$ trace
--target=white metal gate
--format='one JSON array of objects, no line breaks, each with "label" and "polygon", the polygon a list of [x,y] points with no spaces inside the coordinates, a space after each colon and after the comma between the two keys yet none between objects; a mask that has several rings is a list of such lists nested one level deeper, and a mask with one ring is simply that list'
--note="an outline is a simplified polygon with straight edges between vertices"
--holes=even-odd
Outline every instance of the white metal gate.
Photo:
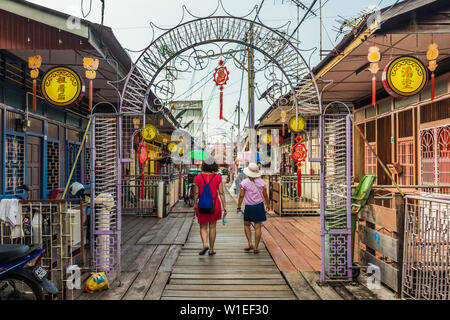
[{"label": "white metal gate", "polygon": [[425,196],[407,196],[405,199],[405,219],[404,242],[402,286],[402,298],[408,299],[441,300],[450,300],[450,197],[436,194],[429,194]]}]

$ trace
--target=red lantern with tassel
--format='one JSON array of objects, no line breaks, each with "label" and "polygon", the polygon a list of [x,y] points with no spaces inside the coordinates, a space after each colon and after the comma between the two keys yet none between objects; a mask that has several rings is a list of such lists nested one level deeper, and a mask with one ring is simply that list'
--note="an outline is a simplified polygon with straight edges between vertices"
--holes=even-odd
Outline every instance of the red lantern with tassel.
[{"label": "red lantern with tassel", "polygon": [[145,192],[144,188],[145,182],[145,175],[144,166],[147,162],[149,160],[149,156],[148,155],[149,151],[147,146],[144,142],[144,140],[143,138],[141,142],[139,145],[138,151],[138,155],[139,161],[142,166],[142,192],[142,200],[144,200],[144,196]]},{"label": "red lantern with tassel", "polygon": [[431,98],[430,96],[431,101],[433,101],[435,96],[435,76],[434,71],[436,70],[437,66],[437,65],[436,61],[439,55],[438,45],[436,43],[432,42],[428,47],[427,54],[427,59],[429,62],[428,68],[431,72]]},{"label": "red lantern with tassel", "polygon": [[307,155],[307,150],[300,135],[298,135],[295,139],[297,143],[294,144],[291,149],[291,158],[293,159],[297,166],[297,197],[301,197],[302,192],[301,187],[301,168],[302,162],[306,161]]},{"label": "red lantern with tassel", "polygon": [[283,138],[285,134],[285,127],[286,119],[286,115],[287,115],[285,111],[281,111],[280,118],[281,116],[282,128],[282,134]]},{"label": "red lantern with tassel", "polygon": [[370,66],[368,69],[372,74],[372,104],[375,105],[376,103],[376,73],[378,72],[379,68],[378,63],[380,60],[381,56],[379,50],[379,48],[375,46],[371,46],[369,49],[368,58],[369,63],[370,61]]},{"label": "red lantern with tassel", "polygon": [[36,99],[37,95],[37,85],[36,80],[38,77],[39,73],[39,69],[41,65],[42,61],[42,57],[38,55],[36,55],[28,58],[28,62],[30,70],[30,76],[33,80],[33,92],[32,105],[33,111],[36,111],[37,107],[37,103]]},{"label": "red lantern with tassel", "polygon": [[220,90],[220,119],[223,119],[223,86],[226,85],[226,84],[229,79],[229,72],[225,66],[223,65],[225,61],[221,60],[219,62],[219,67],[216,68],[213,76],[213,80],[219,88]]},{"label": "red lantern with tassel", "polygon": [[86,78],[90,80],[89,83],[89,111],[92,111],[93,99],[93,81],[96,77],[96,70],[98,69],[99,61],[98,59],[86,57],[83,60],[83,65],[86,70]]}]

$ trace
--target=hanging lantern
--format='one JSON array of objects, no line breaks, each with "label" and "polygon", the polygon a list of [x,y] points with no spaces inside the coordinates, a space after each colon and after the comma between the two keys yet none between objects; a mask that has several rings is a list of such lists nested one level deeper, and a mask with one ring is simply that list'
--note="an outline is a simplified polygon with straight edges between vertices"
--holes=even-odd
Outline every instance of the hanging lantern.
[{"label": "hanging lantern", "polygon": [[219,67],[216,68],[214,73],[213,76],[213,80],[219,88],[220,90],[220,119],[224,118],[223,117],[223,87],[227,82],[229,79],[229,72],[225,66],[223,66],[224,62],[225,61],[221,60],[219,62]]},{"label": "hanging lantern", "polygon": [[155,139],[158,134],[158,131],[156,127],[152,124],[147,124],[143,130],[141,132],[141,136],[145,141],[149,142]]},{"label": "hanging lantern", "polygon": [[141,188],[142,194],[142,200],[144,200],[144,191],[145,179],[144,166],[147,162],[149,159],[149,151],[147,145],[145,145],[144,140],[143,138],[138,149],[138,155],[139,161],[142,167],[142,184]]},{"label": "hanging lantern", "polygon": [[36,111],[37,107],[37,103],[36,99],[37,95],[37,84],[36,80],[39,74],[39,69],[41,65],[42,61],[42,57],[38,55],[34,55],[36,56],[30,56],[28,59],[29,66],[30,70],[30,76],[33,80],[33,90],[32,105],[33,111]]},{"label": "hanging lantern", "polygon": [[175,152],[177,149],[178,148],[177,143],[173,142],[170,142],[167,146],[167,150],[170,152]]},{"label": "hanging lantern", "polygon": [[84,57],[83,60],[83,65],[86,70],[86,78],[90,80],[89,83],[89,111],[92,111],[93,97],[93,81],[96,77],[96,70],[98,69],[99,61],[98,59],[88,57]]},{"label": "hanging lantern", "polygon": [[434,100],[435,92],[435,76],[434,71],[436,70],[438,63],[437,65],[436,61],[439,55],[438,45],[436,43],[432,42],[428,47],[427,54],[427,59],[429,63],[428,68],[431,72],[431,96],[430,98],[432,102]]},{"label": "hanging lantern", "polygon": [[301,187],[301,168],[302,162],[306,160],[307,154],[307,150],[300,135],[298,135],[295,139],[296,143],[292,146],[291,151],[291,158],[293,159],[297,166],[297,197],[301,197],[302,192]]},{"label": "hanging lantern", "polygon": [[370,61],[370,66],[368,69],[372,74],[372,104],[375,105],[376,103],[376,73],[378,72],[379,68],[378,62],[380,61],[381,55],[378,47],[376,46],[372,46],[369,48],[368,59],[369,63]]},{"label": "hanging lantern", "polygon": [[137,118],[133,119],[133,121],[134,129],[138,129],[140,125],[140,119],[138,118]]},{"label": "hanging lantern", "polygon": [[305,128],[305,123],[306,125],[305,119],[301,116],[294,116],[290,118],[289,123],[289,128],[291,131],[292,132],[298,133]]},{"label": "hanging lantern", "polygon": [[286,117],[286,113],[285,111],[281,111],[280,118],[281,116],[282,128],[282,136],[286,135],[285,134],[285,127]]},{"label": "hanging lantern", "polygon": [[270,133],[266,133],[262,135],[261,140],[264,143],[268,145],[270,145],[272,141],[272,135]]},{"label": "hanging lantern", "polygon": [[273,146],[280,145],[282,144],[284,140],[282,136],[278,136],[276,137],[272,140],[272,141],[271,145]]}]

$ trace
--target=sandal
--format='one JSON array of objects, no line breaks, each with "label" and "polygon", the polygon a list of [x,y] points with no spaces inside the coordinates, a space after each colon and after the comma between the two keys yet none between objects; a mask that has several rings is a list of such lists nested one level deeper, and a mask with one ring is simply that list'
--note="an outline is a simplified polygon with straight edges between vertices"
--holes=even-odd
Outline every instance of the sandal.
[{"label": "sandal", "polygon": [[254,249],[254,254],[258,254],[259,252],[259,250],[258,249]]},{"label": "sandal", "polygon": [[211,255],[215,255],[217,253],[215,251],[211,252],[210,250],[208,253],[211,257]]},{"label": "sandal", "polygon": [[208,251],[209,247],[208,246],[204,248],[199,252],[199,255],[203,255],[207,252],[205,251]]},{"label": "sandal", "polygon": [[255,248],[252,246],[251,246],[244,248],[245,251],[249,251]]}]

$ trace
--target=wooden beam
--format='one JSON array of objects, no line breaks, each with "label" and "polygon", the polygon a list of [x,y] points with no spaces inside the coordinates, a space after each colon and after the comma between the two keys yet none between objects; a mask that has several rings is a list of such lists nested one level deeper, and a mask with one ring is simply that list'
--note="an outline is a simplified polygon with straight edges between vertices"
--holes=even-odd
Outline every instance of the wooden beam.
[{"label": "wooden beam", "polygon": [[366,226],[360,225],[359,230],[358,236],[361,242],[362,242],[367,246],[375,250],[383,255],[388,257],[398,262],[398,240],[391,237]]},{"label": "wooden beam", "polygon": [[360,211],[359,215],[360,219],[365,220],[368,222],[378,225],[387,229],[390,231],[395,232],[397,231],[397,220],[396,222],[397,210],[372,204],[366,206]]},{"label": "wooden beam", "polygon": [[359,260],[361,264],[366,266],[370,263],[374,264],[380,268],[380,277],[381,282],[385,284],[394,290],[394,291],[399,292],[398,281],[399,274],[398,270],[393,267],[385,262],[380,260],[374,256],[363,249],[359,248]]}]

